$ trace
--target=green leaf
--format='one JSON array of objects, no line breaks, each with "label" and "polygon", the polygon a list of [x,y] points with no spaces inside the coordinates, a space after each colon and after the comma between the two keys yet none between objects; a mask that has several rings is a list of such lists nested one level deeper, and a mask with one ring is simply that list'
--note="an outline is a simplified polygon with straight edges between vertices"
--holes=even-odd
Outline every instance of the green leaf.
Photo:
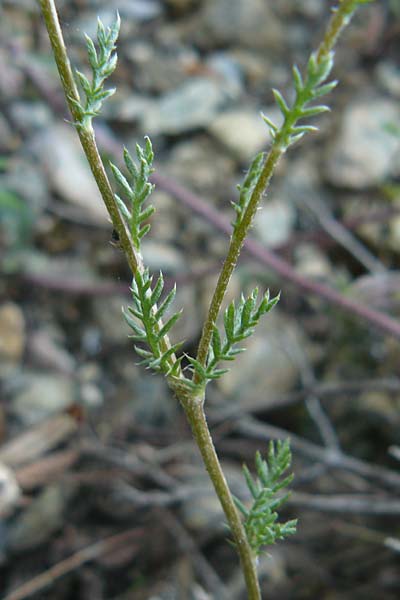
[{"label": "green leaf", "polygon": [[284,523],[278,522],[278,516],[277,509],[289,498],[289,493],[276,496],[277,492],[289,484],[293,476],[282,477],[290,466],[291,456],[289,441],[285,441],[270,442],[267,460],[264,460],[259,452],[256,453],[255,460],[256,470],[258,478],[256,482],[245,465],[243,469],[244,476],[253,500],[251,505],[248,509],[240,501],[235,500],[236,505],[244,517],[244,526],[249,543],[256,555],[260,554],[263,548],[296,532],[297,520],[290,520]]},{"label": "green leaf", "polygon": [[272,91],[276,102],[284,117],[288,116],[290,112],[290,109],[282,95],[277,89],[273,89]]},{"label": "green leaf", "polygon": [[164,324],[159,333],[160,338],[164,337],[177,321],[181,316],[182,312],[182,308],[181,310],[169,318],[167,322]]}]

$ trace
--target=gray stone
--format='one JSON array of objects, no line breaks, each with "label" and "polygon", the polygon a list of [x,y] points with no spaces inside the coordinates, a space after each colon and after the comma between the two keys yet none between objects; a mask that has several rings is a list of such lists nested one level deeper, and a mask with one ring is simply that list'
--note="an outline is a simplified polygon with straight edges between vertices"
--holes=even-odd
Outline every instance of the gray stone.
[{"label": "gray stone", "polygon": [[32,146],[33,151],[39,160],[48,177],[52,189],[66,200],[80,207],[86,219],[102,224],[108,221],[108,217],[95,182],[81,148],[78,137],[72,125],[59,123],[40,133],[36,136]]},{"label": "gray stone", "polygon": [[224,88],[223,83],[203,77],[197,77],[188,80],[181,87],[162,96],[159,100],[150,106],[144,115],[142,126],[143,130],[150,134],[166,134],[175,135],[205,126],[211,121],[217,112],[228,101],[228,95]]},{"label": "gray stone", "polygon": [[105,343],[108,344],[117,344],[126,343],[131,332],[123,317],[123,308],[129,304],[129,295],[119,295],[111,297],[98,297],[93,300],[93,312],[100,329],[100,335],[99,344]]},{"label": "gray stone", "polygon": [[13,399],[11,407],[12,412],[26,425],[31,425],[39,422],[50,416],[60,412],[71,406],[75,400],[74,385],[70,378],[65,377],[61,375],[55,375],[48,373],[25,372],[22,389],[18,392]]},{"label": "gray stone", "polygon": [[49,486],[36,497],[19,517],[10,529],[9,536],[9,548],[15,552],[25,551],[34,548],[47,541],[53,533],[63,525],[63,513],[69,494],[58,484],[54,484]]},{"label": "gray stone", "polygon": [[212,135],[216,138],[242,163],[247,164],[254,156],[258,152],[267,146],[270,139],[269,132],[256,110],[240,109],[233,109],[220,114],[213,120],[208,129]]},{"label": "gray stone", "polygon": [[142,244],[142,251],[145,264],[149,267],[151,271],[157,272],[161,270],[162,272],[174,274],[183,272],[185,269],[185,261],[181,252],[169,244],[160,243],[151,239],[145,239]]},{"label": "gray stone", "polygon": [[205,67],[210,69],[224,81],[224,88],[231,98],[235,99],[239,97],[243,90],[243,74],[240,64],[227,52],[218,51],[211,54],[205,62]]},{"label": "gray stone", "polygon": [[164,168],[170,176],[176,178],[176,180],[189,186],[193,190],[209,195],[214,198],[220,194],[225,198],[227,193],[227,182],[232,181],[235,165],[235,161],[224,152],[218,152],[215,143],[207,137],[203,136],[199,136],[188,141],[183,141],[175,145],[170,152],[167,163]]},{"label": "gray stone", "polygon": [[[174,47],[170,52],[166,53],[159,50],[154,46],[154,43],[147,43],[140,40],[130,43],[125,52],[126,56],[131,60],[135,74],[135,82],[137,89],[141,89],[142,95],[147,92],[159,94],[164,94],[181,86],[187,78],[188,69],[199,63],[199,58],[197,54],[194,50],[187,48],[183,49]],[[120,90],[116,96],[121,95]]]},{"label": "gray stone", "polygon": [[295,250],[296,272],[308,278],[321,280],[332,281],[330,278],[332,275],[332,267],[325,253],[319,250],[314,244],[302,243],[297,246]]},{"label": "gray stone", "polygon": [[389,129],[391,125],[399,123],[400,119],[400,108],[398,103],[384,98],[366,98],[353,101],[347,108],[343,116],[339,135],[335,142],[330,147],[326,164],[326,174],[329,181],[336,186],[343,186],[355,189],[362,189],[380,184],[390,177],[400,172],[400,137],[395,135]]},{"label": "gray stone", "polygon": [[282,40],[282,28],[273,13],[268,3],[264,0],[248,0],[244,2],[240,0],[208,0],[205,5],[203,21],[200,25],[202,35],[205,43],[210,44],[215,43],[219,45],[225,43],[242,44],[250,46],[273,47],[279,45]]},{"label": "gray stone", "polygon": [[379,62],[376,71],[377,78],[384,90],[388,92],[396,98],[400,98],[400,71],[399,66],[392,62],[388,61],[382,61],[384,62]]},{"label": "gray stone", "polygon": [[41,102],[16,101],[10,107],[12,117],[17,124],[18,122],[18,128],[26,135],[41,129],[47,125],[51,119],[51,112],[47,105]]},{"label": "gray stone", "polygon": [[163,8],[160,0],[119,0],[118,9],[122,17],[140,22],[145,22],[159,17],[162,13]]},{"label": "gray stone", "polygon": [[0,519],[6,517],[12,513],[16,506],[21,494],[21,491],[13,471],[1,462],[0,465]]},{"label": "gray stone", "polygon": [[244,342],[243,346],[247,348],[245,352],[239,355],[231,367],[230,372],[218,380],[218,384],[225,397],[235,398],[243,409],[247,407],[254,408],[268,407],[269,403],[276,399],[277,395],[287,392],[294,386],[299,374],[299,368],[293,356],[292,351],[294,347],[301,347],[305,351],[305,341],[300,329],[295,321],[279,313],[276,307],[272,312],[265,316],[257,328],[255,334]]},{"label": "gray stone", "polygon": [[289,239],[294,227],[296,217],[296,213],[293,205],[283,198],[274,198],[275,199],[268,199],[263,205],[257,213],[254,224],[257,235],[262,240],[263,244],[271,248],[278,246],[284,243]]}]

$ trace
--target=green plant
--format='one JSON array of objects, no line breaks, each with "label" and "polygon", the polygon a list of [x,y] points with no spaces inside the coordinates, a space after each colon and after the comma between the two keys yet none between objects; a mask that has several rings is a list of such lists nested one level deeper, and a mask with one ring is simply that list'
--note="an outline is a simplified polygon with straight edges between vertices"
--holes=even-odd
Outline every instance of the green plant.
[{"label": "green plant", "polygon": [[259,555],[262,549],[296,532],[297,519],[290,520],[285,523],[279,523],[277,510],[287,499],[289,492],[279,497],[278,492],[288,485],[293,480],[293,474],[284,476],[291,463],[291,454],[289,440],[284,441],[270,442],[267,461],[262,459],[260,452],[256,453],[255,462],[258,479],[254,480],[247,467],[243,467],[245,479],[253,499],[251,507],[247,508],[239,499],[235,498],[235,503],[244,516],[245,531],[251,547],[255,554]]},{"label": "green plant", "polygon": [[[288,442],[270,445],[267,462],[256,454],[258,480],[254,481],[245,467],[245,477],[254,502],[249,509],[232,497],[214,447],[204,412],[205,390],[209,381],[222,376],[227,370],[219,367],[222,361],[232,361],[243,349],[235,346],[252,334],[260,318],[272,309],[279,297],[270,299],[267,291],[257,306],[258,291],[254,290],[247,299],[242,297],[238,304],[231,303],[224,312],[224,336],[222,340],[217,322],[230,278],[236,266],[241,249],[261,200],[268,186],[277,164],[288,148],[316,127],[300,122],[330,109],[317,101],[335,87],[336,81],[327,82],[334,63],[333,48],[341,32],[349,22],[358,6],[371,0],[340,0],[331,17],[321,43],[310,56],[303,78],[297,66],[293,68],[294,100],[290,106],[279,91],[274,90],[275,100],[283,116],[283,123],[279,127],[267,117],[263,117],[271,132],[272,142],[269,151],[255,157],[239,190],[238,202],[234,203],[235,217],[229,246],[203,328],[196,358],[180,354],[181,343],[171,344],[168,334],[180,315],[179,311],[162,322],[174,299],[175,289],[163,297],[163,280],[162,273],[155,282],[142,261],[141,240],[149,231],[148,219],[154,211],[154,207],[145,204],[153,188],[149,178],[152,172],[153,154],[150,140],[146,138],[145,147],[136,146],[137,165],[126,149],[123,154],[127,173],[122,173],[115,165],[111,166],[121,197],[114,192],[97,149],[92,120],[99,112],[102,102],[115,91],[104,87],[105,81],[116,65],[115,45],[119,28],[119,16],[109,29],[98,23],[97,46],[87,36],[86,40],[92,75],[91,81],[79,71],[75,74],[86,98],[82,101],[70,66],[53,0],[39,0],[67,101],[84,150],[133,275],[132,293],[133,305],[124,315],[138,345],[136,349],[146,366],[164,374],[183,407],[204,462],[226,516],[241,562],[249,599],[256,600],[261,597],[257,574],[257,556],[265,546],[294,533],[297,522],[278,523],[276,510],[288,495],[279,496],[279,491],[290,482],[291,476],[282,477],[290,466],[290,450]],[[185,370],[185,361],[190,368]]]}]

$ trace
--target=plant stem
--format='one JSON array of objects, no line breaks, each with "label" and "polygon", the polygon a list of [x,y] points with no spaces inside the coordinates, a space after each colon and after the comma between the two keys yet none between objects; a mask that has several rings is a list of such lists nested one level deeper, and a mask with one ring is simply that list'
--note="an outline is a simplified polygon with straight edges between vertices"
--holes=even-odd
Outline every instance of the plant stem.
[{"label": "plant stem", "polygon": [[101,195],[110,217],[114,228],[118,233],[121,246],[132,272],[135,273],[137,269],[143,270],[143,264],[140,254],[135,251],[129,231],[117,207],[112,189],[96,144],[95,135],[92,127],[82,127],[79,123],[79,116],[77,108],[71,100],[80,101],[79,95],[66,49],[55,5],[54,0],[39,0],[48,34],[67,103],[75,124],[82,146]]},{"label": "plant stem", "polygon": [[[263,168],[241,221],[233,231],[227,255],[222,267],[203,328],[196,359],[204,366],[206,362],[212,335],[231,276],[236,266],[243,243],[251,226],[259,204],[268,187],[277,165],[286,148],[282,143],[293,124],[293,116],[296,111],[291,111],[276,135],[265,160]],[[331,17],[322,40],[315,54],[317,64],[321,64],[332,50],[340,34],[350,21],[359,3],[359,0],[341,0],[340,4]],[[193,379],[197,384],[200,380],[200,375],[195,372]]]},{"label": "plant stem", "polygon": [[225,514],[230,529],[233,535],[236,548],[239,555],[246,584],[248,600],[261,600],[261,594],[258,580],[255,556],[251,549],[238,511],[235,505],[228,485],[217,455],[204,413],[204,397],[186,398],[181,402],[192,430],[193,435],[198,446],[205,466]]},{"label": "plant stem", "polygon": [[[242,564],[249,596],[249,600],[261,600],[254,557],[248,542],[240,517],[236,508],[217,456],[208,427],[203,409],[203,399],[189,397],[175,388],[176,393],[183,406],[204,462],[224,511],[235,541]],[[138,269],[143,270],[143,263],[140,255],[135,251],[128,231],[116,205],[114,195],[98,151],[93,130],[88,130],[78,126],[77,130],[91,169],[115,228],[119,232],[122,248],[127,257],[129,265],[133,273]],[[78,115],[75,107],[70,98],[79,100],[79,96],[68,57],[54,2],[54,0],[39,0],[68,105],[75,122],[78,122]],[[170,342],[166,336],[165,344],[168,349]],[[160,321],[159,327],[163,326]]]},{"label": "plant stem", "polygon": [[[79,115],[73,101],[79,101],[80,99],[66,50],[55,6],[54,0],[39,0],[68,105],[72,115],[81,143],[114,227],[119,235],[121,245],[133,274],[137,271],[143,272],[144,267],[140,253],[135,250],[130,233],[121,215],[96,144],[95,136],[91,125],[84,127],[79,121]],[[261,600],[261,595],[258,581],[255,557],[247,539],[241,518],[235,505],[215,450],[204,412],[204,396],[190,395],[176,388],[176,393],[183,407],[210,478],[220,501],[233,536],[241,562],[247,588],[248,600]],[[218,317],[230,278],[236,265],[244,242],[260,201],[268,186],[276,166],[285,150],[281,142],[283,136],[293,124],[289,115],[277,135],[265,160],[263,168],[240,223],[233,232],[227,256],[224,262],[203,329],[197,357],[201,364],[205,365],[209,346],[214,326]],[[341,0],[339,7],[329,22],[324,38],[316,54],[317,62],[322,61],[331,50],[341,31],[349,21],[357,6],[359,0]],[[169,341],[166,335],[163,343],[168,349]],[[198,382],[195,374],[194,381]]]},{"label": "plant stem", "polygon": [[[119,242],[128,262],[129,267],[133,274],[138,270],[142,273],[144,269],[142,256],[135,248],[128,227],[122,217],[115,199],[113,191],[97,146],[94,131],[91,124],[82,125],[78,111],[73,101],[80,101],[79,95],[65,45],[54,0],[39,0],[42,12],[67,103],[74,121],[79,138],[95,180],[113,225],[119,236]],[[160,344],[164,353],[171,346],[168,336],[165,336]],[[163,327],[161,319],[157,325],[158,332]],[[171,363],[177,359],[173,354],[170,358]],[[156,311],[156,306],[151,310]]]}]

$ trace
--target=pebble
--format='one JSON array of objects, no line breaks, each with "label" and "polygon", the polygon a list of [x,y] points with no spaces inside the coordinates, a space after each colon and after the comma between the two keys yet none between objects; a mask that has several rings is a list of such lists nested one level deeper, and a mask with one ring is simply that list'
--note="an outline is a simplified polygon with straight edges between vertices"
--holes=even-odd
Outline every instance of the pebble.
[{"label": "pebble", "polygon": [[[224,152],[219,152],[210,138],[200,135],[189,140],[185,140],[175,145],[171,150],[167,161],[164,167],[168,174],[179,182],[187,185],[193,190],[209,196],[211,200],[220,195],[225,198],[227,193],[227,183],[233,180],[235,165],[235,161]],[[205,224],[204,229],[209,229],[209,225]]]},{"label": "pebble", "polygon": [[257,213],[254,224],[257,235],[264,245],[270,248],[276,247],[286,242],[289,238],[294,228],[296,216],[296,212],[294,206],[284,199],[274,197],[272,200],[268,199],[263,205]]},{"label": "pebble", "polygon": [[14,415],[17,416],[24,425],[32,425],[40,422],[50,416],[63,411],[72,405],[76,399],[73,382],[68,378],[61,375],[56,375],[49,373],[39,373],[26,371],[24,374],[23,385],[22,389],[16,394],[12,401],[11,410]]},{"label": "pebble", "polygon": [[326,173],[328,181],[336,186],[342,186],[354,189],[363,189],[381,184],[390,177],[400,173],[400,137],[393,134],[389,128],[400,121],[400,108],[397,102],[384,98],[374,98],[355,99],[347,108],[344,113],[338,137],[329,149],[326,164]]},{"label": "pebble", "polygon": [[0,463],[0,519],[9,516],[14,510],[21,495],[21,491],[13,471],[4,464]]},{"label": "pebble", "polygon": [[51,188],[65,200],[79,206],[86,219],[99,224],[104,224],[109,220],[98,190],[82,151],[77,134],[70,124],[58,123],[41,132],[36,135],[32,145],[32,149],[39,160],[47,175]]},{"label": "pebble", "polygon": [[203,127],[209,124],[221,107],[227,103],[229,96],[222,82],[204,77],[193,77],[178,88],[160,97],[160,99],[149,106],[143,117],[142,130],[151,135],[159,134],[176,135]]},{"label": "pebble", "polygon": [[225,397],[235,398],[240,404],[243,409],[267,407],[269,403],[276,399],[277,395],[287,392],[293,387],[299,375],[299,368],[291,357],[291,350],[294,345],[304,348],[305,344],[301,330],[294,320],[280,314],[275,307],[272,312],[263,317],[254,334],[244,342],[243,346],[246,347],[246,351],[238,356],[227,374],[218,380],[219,387]]},{"label": "pebble", "polygon": [[63,512],[69,495],[61,484],[52,484],[43,490],[30,504],[23,513],[19,515],[18,520],[10,527],[8,543],[9,549],[15,552],[22,552],[36,547],[44,543],[63,525],[64,519]]},{"label": "pebble", "polygon": [[185,272],[185,259],[183,254],[171,245],[157,242],[157,241],[150,239],[145,239],[142,244],[142,251],[145,264],[153,272],[159,272],[160,270],[164,273],[170,273],[172,274]]},{"label": "pebble", "polygon": [[93,299],[93,311],[94,317],[99,327],[100,340],[99,340],[100,346],[126,343],[131,331],[125,321],[122,310],[130,303],[130,297],[128,292],[127,295],[119,295],[111,297],[98,297]]},{"label": "pebble", "polygon": [[268,3],[263,0],[248,0],[244,2],[240,0],[210,0],[205,3],[202,18],[198,24],[202,41],[208,46],[226,44],[244,45],[254,47],[279,47],[283,39],[282,27],[275,17]]},{"label": "pebble", "polygon": [[330,281],[332,276],[332,266],[325,253],[321,251],[313,244],[302,243],[297,246],[295,250],[296,271],[300,274],[310,279]]},{"label": "pebble", "polygon": [[5,376],[10,374],[17,368],[21,361],[25,345],[25,320],[22,310],[16,304],[9,302],[0,305],[0,376]]},{"label": "pebble", "polygon": [[211,123],[208,130],[228,151],[242,163],[248,164],[255,154],[267,146],[270,139],[269,132],[256,110],[242,109],[234,109],[220,113]]}]

